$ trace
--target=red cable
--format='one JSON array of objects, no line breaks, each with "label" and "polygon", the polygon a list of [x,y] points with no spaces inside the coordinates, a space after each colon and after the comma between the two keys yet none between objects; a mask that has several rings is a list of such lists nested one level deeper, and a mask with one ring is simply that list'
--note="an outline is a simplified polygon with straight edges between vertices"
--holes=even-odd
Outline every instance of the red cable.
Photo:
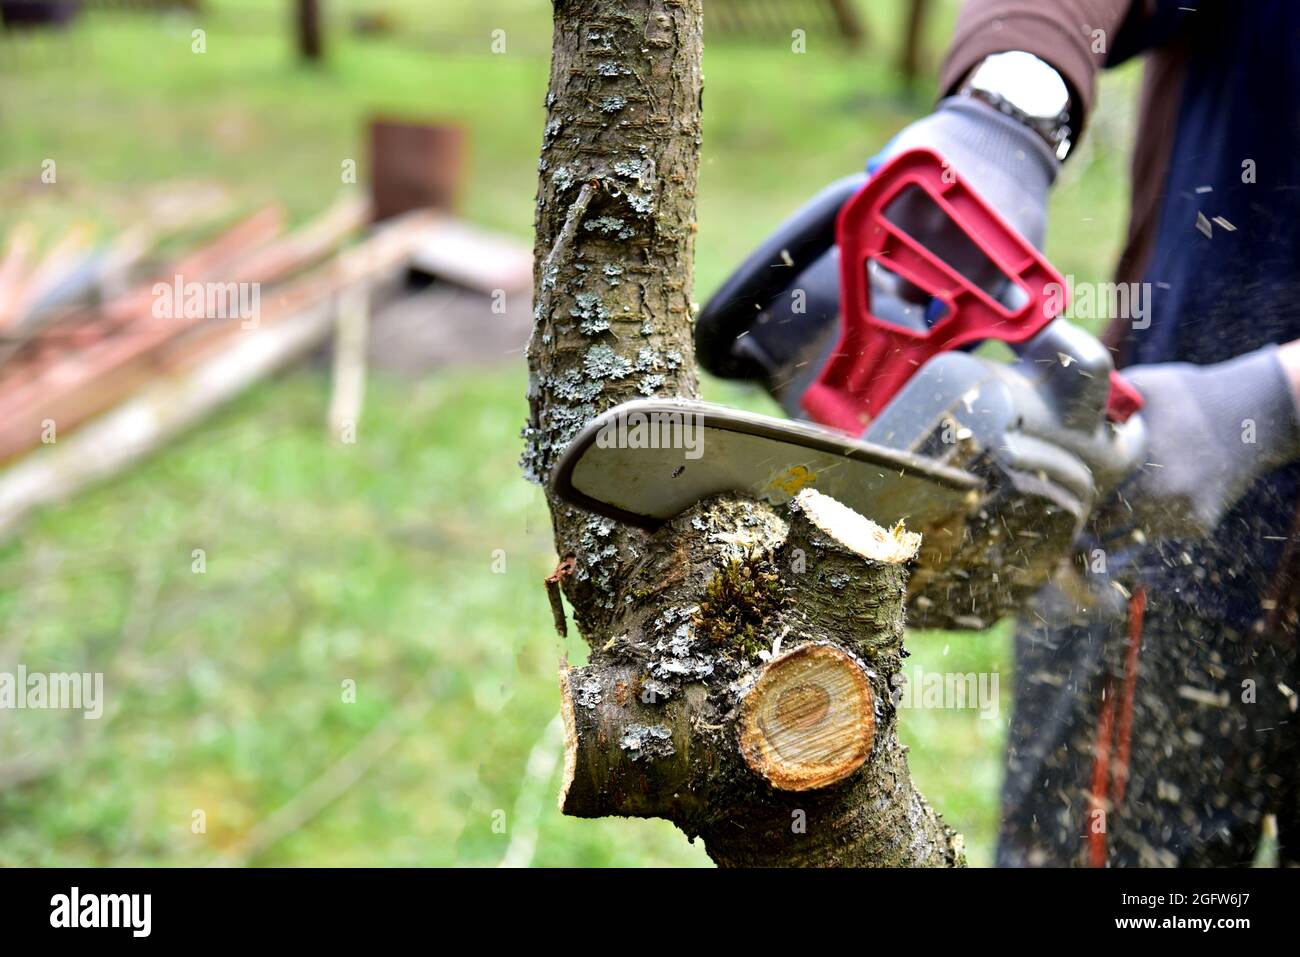
[{"label": "red cable", "polygon": [[[1102,704],[1098,724],[1090,792],[1089,811],[1085,825],[1087,832],[1088,861],[1090,867],[1101,867],[1105,866],[1106,854],[1106,798],[1112,725],[1115,711],[1111,677],[1108,673],[1103,681]],[[1096,813],[1099,809],[1102,813],[1102,830],[1096,829]]]},{"label": "red cable", "polygon": [[1101,709],[1099,715],[1090,790],[1087,841],[1088,864],[1092,867],[1105,867],[1107,853],[1106,830],[1110,823],[1103,817],[1103,829],[1095,830],[1095,812],[1099,810],[1105,815],[1122,799],[1127,781],[1135,691],[1146,603],[1145,586],[1138,585],[1129,599],[1122,698],[1114,742],[1116,757],[1114,776],[1110,776],[1110,757],[1112,742],[1112,727],[1116,722],[1116,708],[1112,675],[1108,673],[1104,676]]},{"label": "red cable", "polygon": [[1128,776],[1133,710],[1146,601],[1145,586],[1139,585],[1134,591],[1130,600],[1123,694],[1117,731],[1118,739],[1117,743],[1116,766],[1112,784],[1113,800],[1116,805],[1123,799]]}]

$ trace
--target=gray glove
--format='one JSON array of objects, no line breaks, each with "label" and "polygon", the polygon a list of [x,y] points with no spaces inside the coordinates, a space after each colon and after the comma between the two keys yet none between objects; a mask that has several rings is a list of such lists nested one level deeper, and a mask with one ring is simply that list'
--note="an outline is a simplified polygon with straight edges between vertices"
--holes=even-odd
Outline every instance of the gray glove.
[{"label": "gray glove", "polygon": [[[942,101],[934,112],[902,129],[867,166],[870,173],[895,156],[910,149],[927,148],[936,152],[978,195],[1034,246],[1041,248],[1045,234],[1047,198],[1061,164],[1044,141],[1028,127],[979,100],[956,95]],[[890,206],[886,214],[930,251],[979,284],[993,298],[1004,299],[1009,289],[1001,272],[960,231],[953,229],[943,211],[918,190],[901,194]],[[931,297],[918,288],[872,263],[872,310],[887,321],[920,331],[926,329]]]},{"label": "gray glove", "polygon": [[1202,537],[1209,534],[1254,482],[1268,472],[1300,458],[1300,413],[1275,345],[1208,367],[1175,362],[1131,367],[1123,374],[1143,395],[1148,438],[1147,460],[1100,511],[1096,524],[1105,538],[1138,528],[1150,539]]},{"label": "gray glove", "polygon": [[1061,165],[1046,143],[1026,125],[971,97],[955,96],[942,100],[934,112],[902,129],[868,165],[870,171],[901,152],[920,147],[932,149],[945,159],[972,189],[1037,248],[1042,246],[1046,228],[1046,209],[1049,190]]},{"label": "gray glove", "polygon": [[[866,166],[871,173],[901,151],[923,147],[937,152],[1005,219],[1036,246],[1041,246],[1045,230],[1047,196],[1060,164],[1037,133],[981,101],[961,96],[944,99],[933,112],[901,130]],[[785,293],[765,294],[753,304],[758,311],[744,337],[727,336],[726,347],[752,367],[759,369],[767,387],[793,417],[802,415],[800,396],[819,373],[840,337],[840,269],[838,248],[830,248],[790,278]],[[932,205],[905,194],[890,208],[890,216],[925,246],[998,297],[1000,289],[983,256],[971,257],[971,244],[958,235]],[[881,269],[872,268],[872,309],[878,316],[901,326],[924,330],[929,297]],[[841,204],[861,186],[860,176],[834,183],[783,224],[765,244],[807,228],[808,221],[822,222],[831,230],[834,219],[825,212],[830,196]],[[766,274],[776,259],[773,250],[762,262]],[[701,328],[708,326],[706,316],[716,307],[712,301],[701,316]]]}]

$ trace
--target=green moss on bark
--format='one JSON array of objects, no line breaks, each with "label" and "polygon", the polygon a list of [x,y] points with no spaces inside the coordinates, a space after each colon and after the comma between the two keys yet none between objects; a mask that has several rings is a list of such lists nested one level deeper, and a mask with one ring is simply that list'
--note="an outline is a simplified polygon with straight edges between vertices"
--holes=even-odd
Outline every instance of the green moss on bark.
[{"label": "green moss on bark", "polygon": [[733,560],[724,565],[706,585],[704,599],[694,620],[697,630],[702,638],[721,653],[730,653],[745,660],[753,658],[771,645],[772,625],[779,612],[790,603],[777,568],[769,557],[752,554],[743,560]]}]

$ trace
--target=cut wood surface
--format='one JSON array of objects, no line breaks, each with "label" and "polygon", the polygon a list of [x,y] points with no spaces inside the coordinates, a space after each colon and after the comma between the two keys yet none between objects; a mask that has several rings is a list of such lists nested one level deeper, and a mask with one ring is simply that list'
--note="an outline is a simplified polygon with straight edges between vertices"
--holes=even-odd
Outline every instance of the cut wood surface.
[{"label": "cut wood surface", "polygon": [[852,656],[833,645],[806,644],[780,656],[763,667],[753,688],[741,698],[739,726],[740,748],[749,767],[775,787],[793,791],[810,790],[836,783],[856,771],[868,759],[874,738],[873,694],[862,666]]},{"label": "cut wood surface", "polygon": [[[619,593],[625,596],[605,642],[595,641],[591,663],[562,673],[561,693],[566,732],[566,762],[560,801],[565,814],[586,817],[613,815],[666,817],[691,836],[700,836],[715,862],[738,866],[953,866],[964,862],[962,842],[912,786],[891,689],[901,667],[907,556],[915,550],[916,536],[903,530],[884,530],[810,488],[796,496],[787,521],[767,506],[725,495],[696,505],[646,539]],[[718,633],[718,620],[750,622],[762,640],[747,640],[743,628]],[[870,558],[856,548],[869,541]]]}]

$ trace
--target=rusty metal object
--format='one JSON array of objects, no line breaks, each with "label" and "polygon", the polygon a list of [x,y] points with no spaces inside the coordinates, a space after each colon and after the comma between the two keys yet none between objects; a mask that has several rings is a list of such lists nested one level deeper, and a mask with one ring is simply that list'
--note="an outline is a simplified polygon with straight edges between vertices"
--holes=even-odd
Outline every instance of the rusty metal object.
[{"label": "rusty metal object", "polygon": [[378,221],[419,208],[431,208],[448,212],[454,211],[466,164],[467,136],[465,129],[457,125],[421,123],[376,117],[369,125],[370,170],[374,220]]}]

